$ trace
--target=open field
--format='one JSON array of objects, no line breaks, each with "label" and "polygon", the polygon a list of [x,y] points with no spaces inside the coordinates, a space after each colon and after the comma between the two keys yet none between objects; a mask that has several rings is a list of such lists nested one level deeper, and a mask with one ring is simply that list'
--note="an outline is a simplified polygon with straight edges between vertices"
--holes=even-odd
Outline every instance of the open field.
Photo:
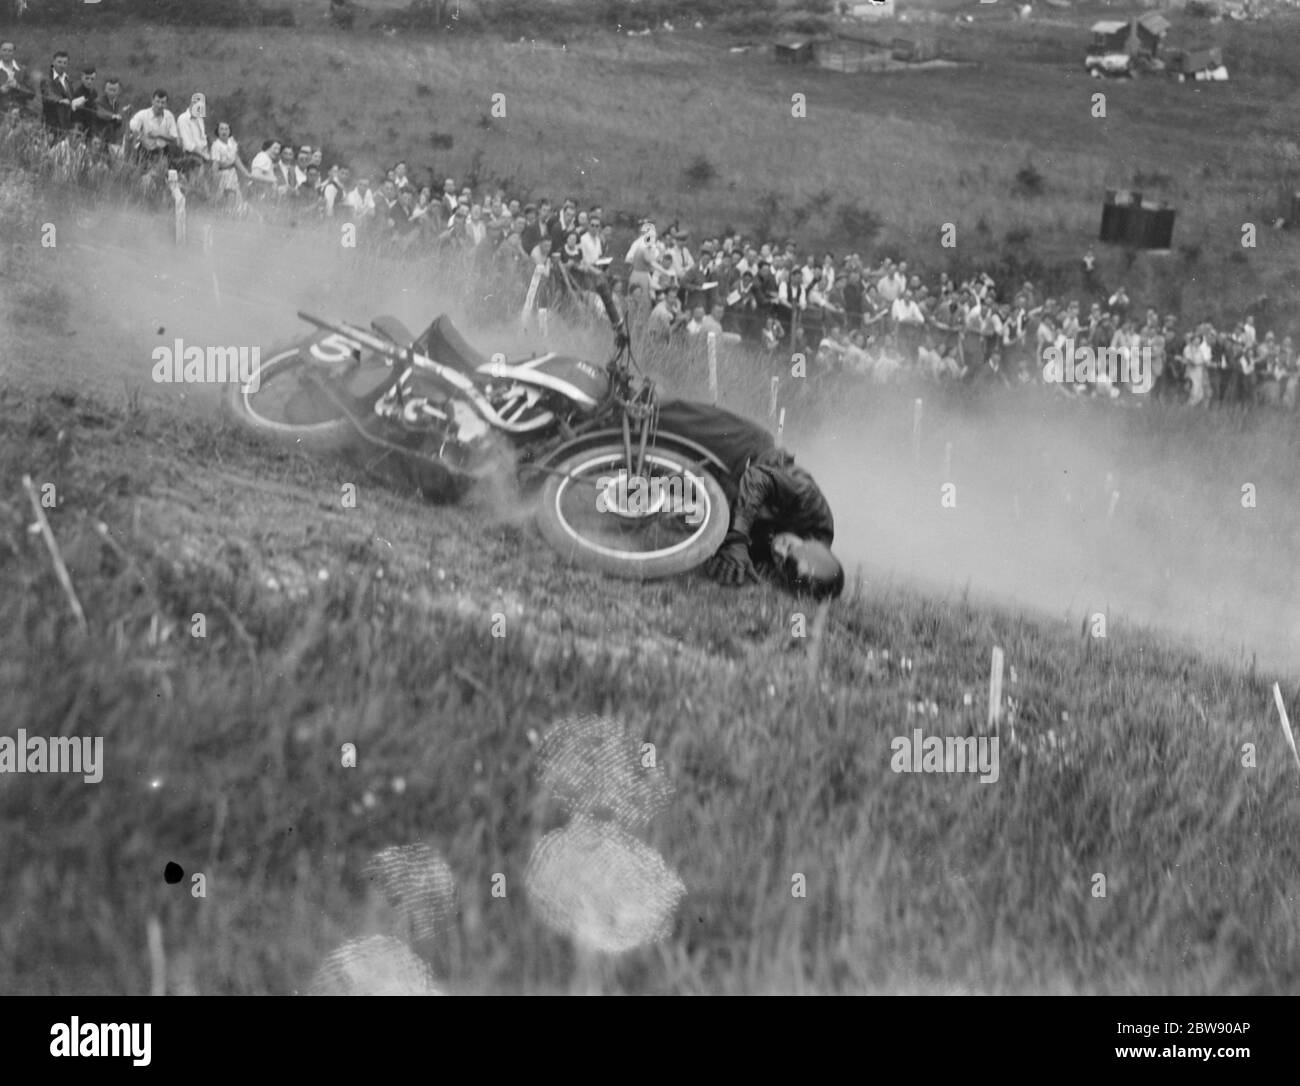
[{"label": "open field", "polygon": [[[1295,416],[1104,410],[1032,396],[980,397],[783,383],[787,442],[828,490],[854,586],[798,637],[792,600],[765,587],[732,593],[694,575],[642,587],[560,567],[528,521],[526,503],[488,494],[466,507],[430,507],[364,461],[281,450],[248,439],[221,419],[214,390],[151,384],[151,348],[170,339],[271,344],[293,333],[299,306],[358,320],[389,310],[414,326],[447,309],[488,349],[523,350],[529,338],[504,323],[469,325],[470,299],[436,269],[350,254],[308,229],[254,233],[220,225],[210,263],[167,244],[165,225],[131,211],[37,203],[10,219],[0,284],[0,685],[9,732],[105,737],[104,780],[0,775],[0,992],[101,994],[150,990],[147,920],[160,922],[170,992],[294,993],[340,942],[393,924],[366,896],[365,861],[379,847],[424,839],[445,855],[461,887],[461,908],[436,961],[440,983],[453,992],[574,992],[594,983],[567,943],[541,925],[519,885],[532,845],[557,819],[539,799],[533,731],[583,711],[617,717],[655,748],[675,797],[647,834],[688,889],[667,941],[599,968],[598,990],[633,993],[879,992],[1300,993],[1300,789],[1271,699],[1278,679],[1292,720],[1300,716]],[[593,39],[563,52],[358,36],[342,56],[337,35],[128,30],[118,39],[60,38],[73,53],[130,72],[131,88],[203,89],[237,118],[246,147],[273,130],[340,147],[357,162],[404,156],[464,175],[481,149],[484,175],[707,225],[754,225],[763,193],[834,197],[794,233],[835,245],[834,206],[847,199],[881,214],[879,241],[924,264],[939,221],[959,222],[958,258],[1069,266],[1095,228],[1100,189],[1155,171],[1182,208],[1176,238],[1202,249],[1136,263],[1127,280],[1217,316],[1264,294],[1293,299],[1294,235],[1268,234],[1241,260],[1237,224],[1272,198],[1264,145],[1286,138],[1297,90],[1279,63],[1295,29],[1286,22],[1254,38],[1239,83],[1202,88],[1106,84],[1112,118],[1094,129],[1085,102],[1096,88],[1030,24],[998,66],[992,23],[962,45],[981,68],[866,80],[785,71],[707,40]],[[1007,653],[1006,738],[997,781],[891,771],[891,740],[921,726],[935,734],[973,733],[984,715],[992,647]],[[48,515],[89,622],[79,635],[32,521],[22,474],[59,493]],[[786,359],[724,359],[722,402],[763,418],[770,375],[789,377]],[[671,393],[703,393],[700,358],[647,350],[642,360]],[[608,333],[559,327],[553,344],[600,358]],[[1010,199],[1015,172],[1031,158],[1047,179],[1042,198]],[[166,861],[207,875],[206,899],[160,878]],[[698,154],[719,166],[713,185],[686,193],[681,171]],[[960,499],[945,514],[936,497],[948,443]],[[43,251],[24,231],[47,214],[60,224],[59,246]],[[477,124],[495,90],[511,103],[503,129]],[[919,458],[909,448],[913,395],[926,396]],[[808,121],[789,119],[789,93],[807,87]],[[429,128],[455,136],[451,152],[428,150]],[[1104,639],[1080,627],[1094,613],[1108,616]],[[1105,475],[1124,493],[1108,520]],[[341,744],[357,744],[358,768],[340,767]],[[29,35],[23,50],[43,54],[55,39]],[[1241,506],[1242,483],[1258,488],[1258,507]]]}]

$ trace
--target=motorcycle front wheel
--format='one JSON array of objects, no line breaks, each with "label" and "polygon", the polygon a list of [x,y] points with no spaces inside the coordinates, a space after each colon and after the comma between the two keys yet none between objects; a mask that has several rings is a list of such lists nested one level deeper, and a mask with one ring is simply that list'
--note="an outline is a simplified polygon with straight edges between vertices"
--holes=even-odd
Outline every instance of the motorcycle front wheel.
[{"label": "motorcycle front wheel", "polygon": [[720,484],[688,458],[666,447],[647,448],[640,476],[628,472],[623,444],[612,442],[580,451],[558,463],[543,483],[537,519],[539,530],[550,546],[567,562],[622,578],[644,580],[675,576],[698,566],[718,550],[730,525],[729,504]]}]

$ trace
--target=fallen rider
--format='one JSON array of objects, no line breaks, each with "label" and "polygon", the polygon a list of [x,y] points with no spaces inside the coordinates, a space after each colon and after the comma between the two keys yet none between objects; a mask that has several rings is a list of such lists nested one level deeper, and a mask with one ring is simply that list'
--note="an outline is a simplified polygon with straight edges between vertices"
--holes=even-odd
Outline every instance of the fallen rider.
[{"label": "fallen rider", "polygon": [[770,432],[748,419],[719,407],[693,401],[671,400],[660,403],[658,426],[698,442],[727,465],[728,477],[720,480],[733,508],[730,528],[719,550],[703,565],[705,574],[720,584],[735,586],[762,581],[764,575],[794,591],[818,597],[839,597],[844,585],[843,568],[830,549],[834,534],[833,516],[826,498],[810,474],[796,463],[788,451],[777,446]]}]

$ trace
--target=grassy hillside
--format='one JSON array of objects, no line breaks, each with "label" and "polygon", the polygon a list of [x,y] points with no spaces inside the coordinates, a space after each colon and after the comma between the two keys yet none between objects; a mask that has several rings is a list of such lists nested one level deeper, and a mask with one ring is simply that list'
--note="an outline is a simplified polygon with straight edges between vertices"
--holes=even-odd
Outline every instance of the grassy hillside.
[{"label": "grassy hillside", "polygon": [[[10,488],[4,507],[4,695],[10,724],[36,734],[103,734],[107,753],[103,783],[55,777],[4,780],[3,973],[6,992],[147,991],[146,917],[161,919],[175,989],[225,994],[299,989],[322,955],[360,929],[359,871],[374,848],[424,839],[448,856],[466,902],[442,980],[456,990],[564,990],[574,979],[572,957],[532,916],[516,886],[543,817],[529,807],[535,764],[526,734],[575,711],[606,712],[652,743],[677,795],[651,836],[689,888],[670,942],[625,961],[604,980],[610,990],[664,992],[909,990],[1259,992],[1298,990],[1294,768],[1270,713],[1267,683],[1132,634],[1096,646],[1069,629],[901,590],[856,594],[831,610],[817,650],[791,634],[791,601],[764,590],[741,596],[693,579],[640,588],[558,568],[528,533],[365,485],[355,513],[337,508],[338,466],[255,449],[209,422],[130,412],[76,396],[5,396],[4,475],[58,482],[63,504],[51,517],[91,625],[79,636],[39,543],[24,541],[25,497]],[[1006,688],[1018,742],[1003,753],[999,781],[896,775],[889,768],[892,736],[971,732],[981,714],[991,645],[1004,645],[1016,679]],[[208,876],[205,900],[161,880],[168,860]],[[358,744],[359,768],[339,768],[343,742]],[[1258,768],[1242,768],[1241,744],[1257,744]],[[495,872],[507,874],[507,897],[488,895]],[[207,615],[207,638],[189,636],[194,613]],[[791,897],[793,875],[807,876],[807,899]],[[493,615],[506,615],[506,637],[492,637]],[[1096,873],[1107,878],[1106,898],[1091,896]]]}]

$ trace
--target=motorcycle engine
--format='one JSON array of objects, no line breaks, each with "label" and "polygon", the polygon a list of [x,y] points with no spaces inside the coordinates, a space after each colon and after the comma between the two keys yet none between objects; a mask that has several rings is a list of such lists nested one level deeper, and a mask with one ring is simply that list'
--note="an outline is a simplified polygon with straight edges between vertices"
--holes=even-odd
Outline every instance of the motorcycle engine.
[{"label": "motorcycle engine", "polygon": [[454,398],[449,404],[457,442],[465,445],[472,444],[484,438],[490,431],[489,425],[467,403]]}]

